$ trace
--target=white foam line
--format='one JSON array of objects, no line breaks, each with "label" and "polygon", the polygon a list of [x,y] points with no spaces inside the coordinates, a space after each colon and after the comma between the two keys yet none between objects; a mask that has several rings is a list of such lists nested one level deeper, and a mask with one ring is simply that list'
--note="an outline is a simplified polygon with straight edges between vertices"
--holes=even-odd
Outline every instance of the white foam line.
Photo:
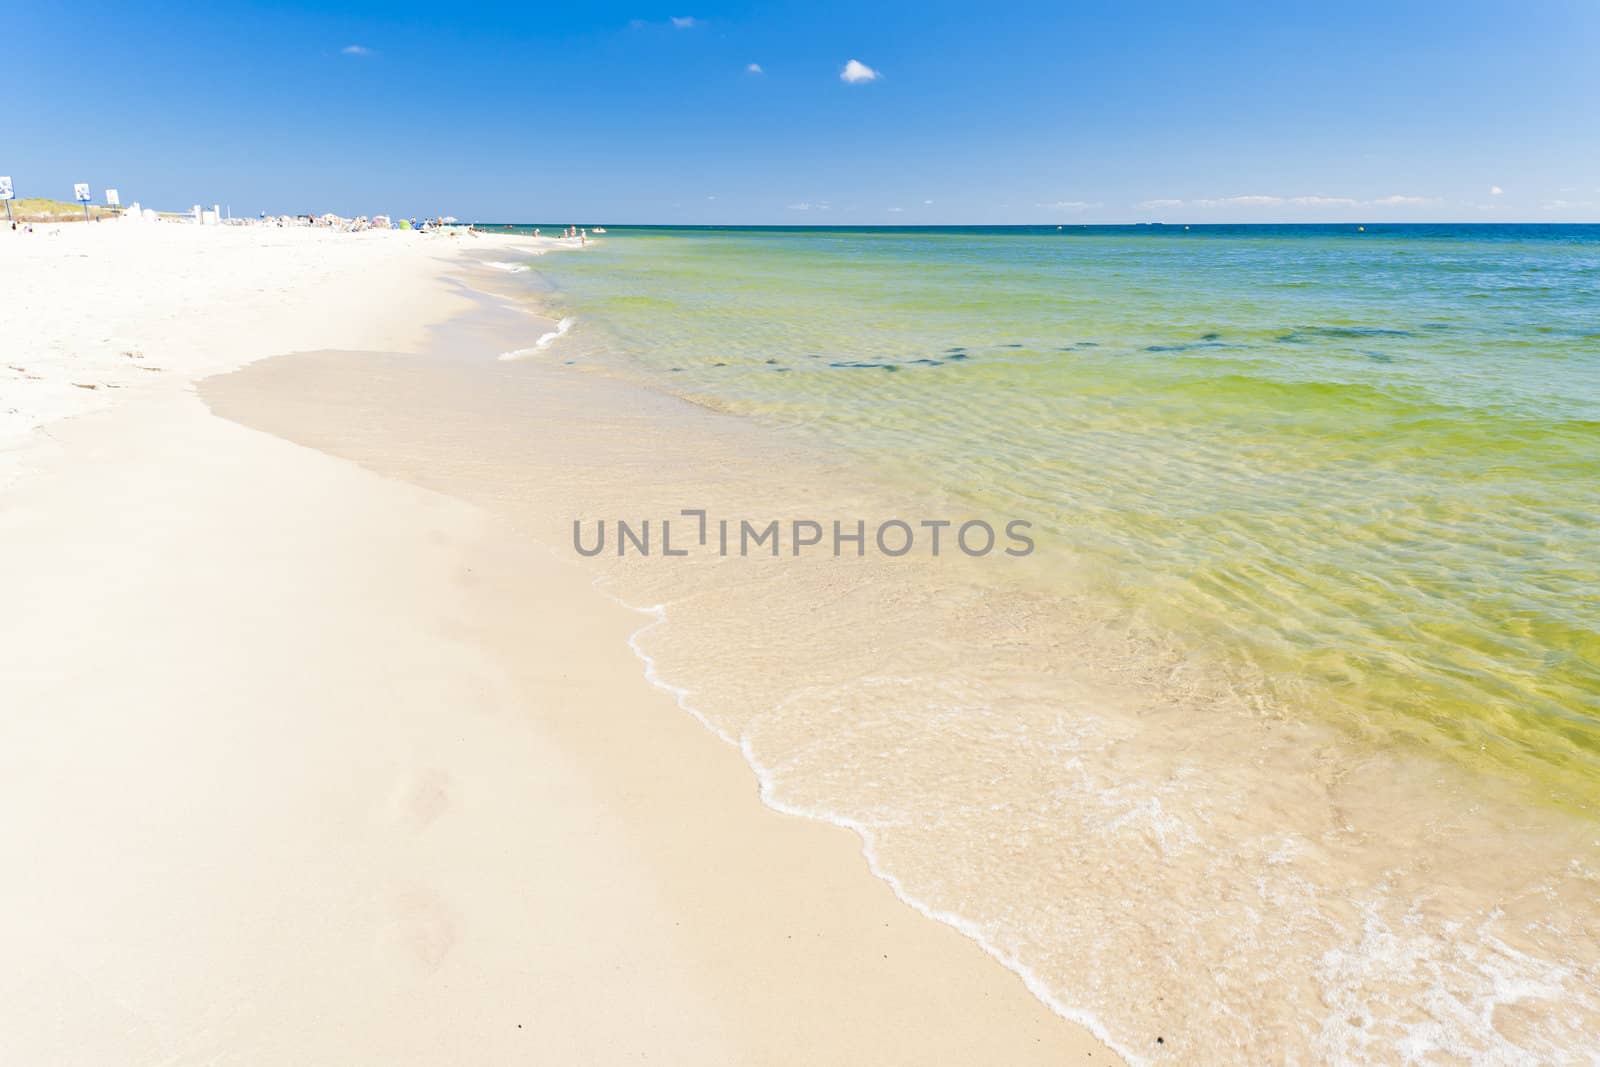
[{"label": "white foam line", "polygon": [[530,269],[527,265],[516,263],[497,261],[485,261],[485,266],[502,270],[511,273],[524,272]]},{"label": "white foam line", "polygon": [[761,803],[782,814],[828,823],[854,832],[861,841],[863,856],[872,874],[889,886],[898,900],[927,918],[951,927],[977,943],[988,955],[1021,979],[1028,990],[1057,1016],[1085,1028],[1134,1067],[1142,1067],[1150,1061],[1118,1043],[1095,1016],[1061,1002],[1038,974],[1011,954],[990,941],[976,923],[956,913],[937,909],[911,895],[898,877],[881,867],[870,829],[859,821],[830,812],[810,810],[791,805],[774,797],[774,776],[756,757],[747,738],[734,739],[689,702],[689,689],[665,681],[658,672],[656,659],[643,650],[638,641],[644,634],[668,621],[665,603],[642,607],[630,604],[601,587],[605,576],[599,574],[592,583],[599,592],[629,610],[650,616],[650,620],[629,635],[627,644],[644,665],[644,680],[673,696],[677,706],[721,740],[738,748],[757,778]]},{"label": "white foam line", "polygon": [[618,603],[634,611],[652,616],[652,620],[630,634],[627,644],[644,665],[644,677],[651,684],[673,696],[678,707],[692,716],[709,731],[728,744],[738,747],[738,742],[708,719],[688,701],[689,689],[666,682],[659,674],[655,659],[640,647],[639,638],[653,628],[665,622],[667,618],[665,604],[660,604],[642,608],[629,605],[617,598],[611,597]]},{"label": "white foam line", "polygon": [[560,319],[555,330],[544,333],[532,347],[513,350],[501,353],[497,358],[502,361],[510,361],[524,358],[542,351],[555,341],[567,333],[575,323],[575,318],[569,316]]}]

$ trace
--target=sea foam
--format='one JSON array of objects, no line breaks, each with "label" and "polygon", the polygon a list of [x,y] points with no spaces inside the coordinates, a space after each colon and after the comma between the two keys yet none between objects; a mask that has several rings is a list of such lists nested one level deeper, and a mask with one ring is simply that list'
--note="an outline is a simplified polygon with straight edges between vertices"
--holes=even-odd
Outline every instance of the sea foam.
[{"label": "sea foam", "polygon": [[569,316],[560,319],[555,330],[547,332],[540,336],[533,346],[507,351],[500,354],[498,359],[502,361],[513,361],[534,355],[546,349],[553,343],[568,332],[575,323],[575,318]]}]

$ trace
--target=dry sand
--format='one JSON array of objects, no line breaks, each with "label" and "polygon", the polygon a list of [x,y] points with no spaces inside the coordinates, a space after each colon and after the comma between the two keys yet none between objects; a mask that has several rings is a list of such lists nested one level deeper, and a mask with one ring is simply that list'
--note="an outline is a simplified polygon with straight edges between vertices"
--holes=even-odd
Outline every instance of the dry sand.
[{"label": "dry sand", "polygon": [[0,587],[8,593],[0,621],[0,847],[11,860],[0,893],[0,1048],[7,1063],[1110,1063],[1091,1035],[1053,1016],[972,942],[904,907],[868,873],[851,834],[762,808],[749,769],[644,679],[626,638],[647,620],[598,595],[582,568],[514,535],[481,509],[213,416],[191,389],[194,378],[273,354],[313,348],[409,349],[432,323],[470,307],[453,278],[479,270],[462,251],[530,242],[110,224],[0,241],[0,268],[17,281],[0,305],[0,479]]}]

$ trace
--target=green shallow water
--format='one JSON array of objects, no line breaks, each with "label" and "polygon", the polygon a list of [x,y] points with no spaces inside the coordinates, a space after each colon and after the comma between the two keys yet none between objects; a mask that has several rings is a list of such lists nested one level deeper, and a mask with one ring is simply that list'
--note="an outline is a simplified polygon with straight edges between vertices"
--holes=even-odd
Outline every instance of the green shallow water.
[{"label": "green shallow water", "polygon": [[942,229],[938,231],[618,229],[583,254],[542,256],[537,267],[556,307],[579,323],[547,356],[580,361],[618,353],[675,391],[765,420],[808,428],[877,465],[971,503],[973,512],[1031,518],[1065,585],[1087,586],[1247,671],[1272,699],[1376,741],[1415,744],[1536,786],[1563,803],[1591,807],[1600,797],[1600,368],[1600,227],[1333,227]]}]

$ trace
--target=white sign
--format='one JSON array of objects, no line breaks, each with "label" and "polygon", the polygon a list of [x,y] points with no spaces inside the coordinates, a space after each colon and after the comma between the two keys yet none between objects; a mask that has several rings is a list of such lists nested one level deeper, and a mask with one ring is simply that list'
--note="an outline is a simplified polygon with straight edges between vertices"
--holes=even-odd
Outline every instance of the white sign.
[{"label": "white sign", "polygon": [[108,189],[105,193],[105,201],[108,206],[120,206],[120,202],[119,191],[115,189]]},{"label": "white sign", "polygon": [[0,176],[0,200],[9,200],[14,198],[13,186],[11,177],[7,176]]},{"label": "white sign", "polygon": [[88,183],[76,183],[74,187],[76,201],[87,202],[91,199]]}]

